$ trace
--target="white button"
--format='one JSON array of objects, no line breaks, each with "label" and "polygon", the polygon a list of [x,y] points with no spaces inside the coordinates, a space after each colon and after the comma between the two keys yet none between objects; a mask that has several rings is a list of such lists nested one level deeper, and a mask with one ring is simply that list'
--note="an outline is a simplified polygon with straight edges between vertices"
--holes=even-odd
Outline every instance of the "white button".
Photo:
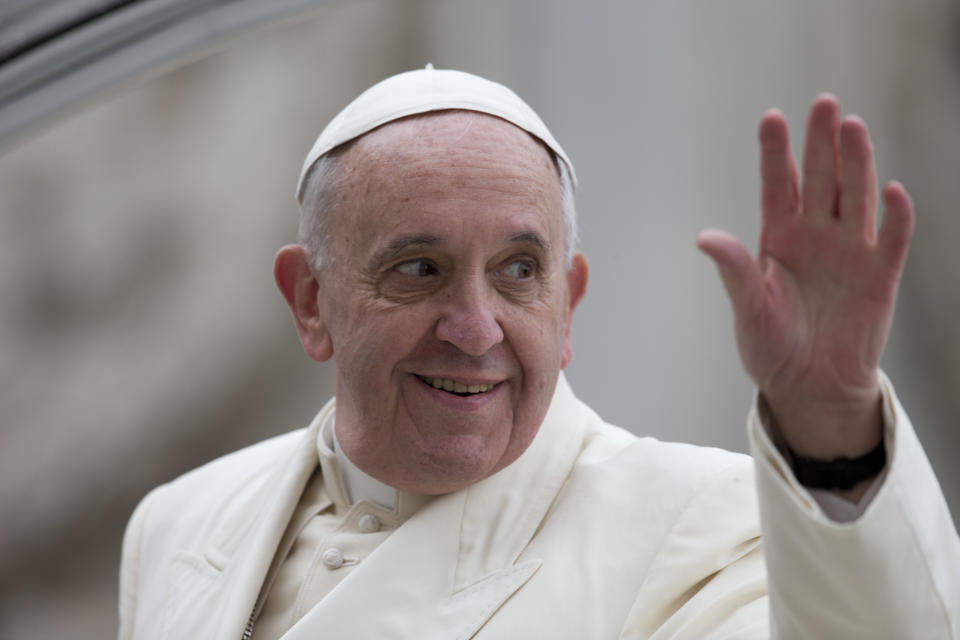
[{"label": "white button", "polygon": [[337,548],[331,548],[324,551],[322,555],[322,562],[327,569],[334,570],[340,568],[344,563],[344,557],[342,552]]},{"label": "white button", "polygon": [[372,533],[378,531],[382,525],[379,520],[374,514],[365,514],[358,520],[358,528],[363,533]]}]

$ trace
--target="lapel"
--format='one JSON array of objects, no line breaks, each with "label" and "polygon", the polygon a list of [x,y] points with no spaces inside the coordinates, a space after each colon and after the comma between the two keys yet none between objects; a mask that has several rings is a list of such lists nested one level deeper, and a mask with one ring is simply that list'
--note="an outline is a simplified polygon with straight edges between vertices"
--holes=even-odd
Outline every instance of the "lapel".
[{"label": "lapel", "polygon": [[585,418],[562,373],[545,420],[533,442],[517,461],[496,474],[468,488],[433,500],[410,518],[283,636],[283,640],[314,640],[320,633],[326,638],[384,638],[407,637],[464,639],[473,637],[510,596],[526,584],[541,565],[540,558],[520,558],[565,481],[582,446]]},{"label": "lapel", "polygon": [[[273,557],[306,484],[318,463],[316,444],[319,429],[325,417],[334,408],[331,400],[312,422],[294,451],[267,484],[259,511],[254,510],[256,521],[250,534],[245,536],[231,555],[234,560],[228,563],[222,575],[223,595],[217,631],[212,637],[218,640],[236,640],[241,638],[260,591]],[[215,539],[206,553],[209,557],[219,552]]]}]

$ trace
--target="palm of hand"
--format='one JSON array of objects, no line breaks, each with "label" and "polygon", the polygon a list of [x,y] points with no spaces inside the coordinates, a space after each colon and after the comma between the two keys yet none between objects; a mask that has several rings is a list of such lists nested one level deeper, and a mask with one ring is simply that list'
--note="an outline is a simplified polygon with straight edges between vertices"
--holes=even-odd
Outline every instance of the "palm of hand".
[{"label": "palm of hand", "polygon": [[776,389],[805,389],[815,397],[827,398],[839,387],[871,388],[890,324],[897,281],[870,244],[844,237],[829,227],[812,228],[803,218],[797,217],[764,236],[759,265],[763,283],[756,305],[738,327],[738,340],[751,375],[768,394],[777,397]]},{"label": "palm of hand", "polygon": [[704,231],[697,244],[714,259],[733,304],[738,344],[744,366],[768,402],[792,447],[812,454],[863,447],[878,431],[856,425],[878,420],[878,388],[877,368],[892,318],[897,288],[912,229],[912,205],[903,187],[894,182],[884,188],[885,220],[878,238],[875,230],[876,180],[868,133],[858,118],[839,119],[839,108],[833,96],[820,96],[811,109],[805,148],[803,181],[800,185],[790,152],[786,124],[780,112],[768,112],[760,125],[763,220],[758,258],[755,262],[740,243],[724,232]]}]

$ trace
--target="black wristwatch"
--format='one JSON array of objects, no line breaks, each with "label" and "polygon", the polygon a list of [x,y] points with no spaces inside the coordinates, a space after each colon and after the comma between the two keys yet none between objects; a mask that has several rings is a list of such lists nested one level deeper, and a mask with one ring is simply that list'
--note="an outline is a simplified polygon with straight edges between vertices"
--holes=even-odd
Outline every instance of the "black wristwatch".
[{"label": "black wristwatch", "polygon": [[807,488],[848,490],[861,481],[875,477],[882,471],[886,463],[886,452],[883,440],[875,448],[863,456],[856,458],[843,457],[829,461],[819,460],[800,456],[788,449],[791,467],[799,483]]}]

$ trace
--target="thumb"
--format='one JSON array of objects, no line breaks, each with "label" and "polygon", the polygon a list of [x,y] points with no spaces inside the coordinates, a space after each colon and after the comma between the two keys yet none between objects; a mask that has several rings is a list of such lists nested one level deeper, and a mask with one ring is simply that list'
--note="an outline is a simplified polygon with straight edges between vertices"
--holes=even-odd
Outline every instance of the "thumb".
[{"label": "thumb", "polygon": [[742,318],[748,316],[755,300],[762,299],[763,277],[759,267],[742,244],[733,236],[725,231],[715,230],[704,230],[699,233],[696,240],[697,247],[712,259],[722,280],[734,311],[735,316]]}]

